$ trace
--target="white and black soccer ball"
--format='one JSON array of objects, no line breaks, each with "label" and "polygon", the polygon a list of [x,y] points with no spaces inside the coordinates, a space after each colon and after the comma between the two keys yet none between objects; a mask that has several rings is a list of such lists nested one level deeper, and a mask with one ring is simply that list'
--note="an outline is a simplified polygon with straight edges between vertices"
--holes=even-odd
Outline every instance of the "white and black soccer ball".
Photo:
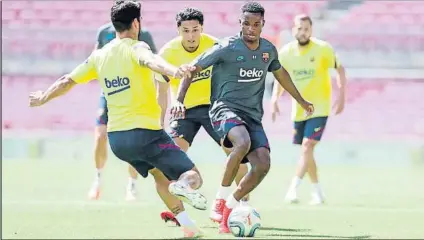
[{"label": "white and black soccer ball", "polygon": [[239,206],[233,209],[228,219],[228,226],[230,230],[235,237],[254,237],[256,231],[261,225],[261,221],[259,213],[255,209],[250,206]]}]

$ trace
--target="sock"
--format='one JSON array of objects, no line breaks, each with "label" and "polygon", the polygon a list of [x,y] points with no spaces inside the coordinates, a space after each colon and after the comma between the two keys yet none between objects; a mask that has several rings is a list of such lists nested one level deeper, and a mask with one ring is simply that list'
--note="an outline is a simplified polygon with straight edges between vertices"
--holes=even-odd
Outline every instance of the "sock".
[{"label": "sock", "polygon": [[297,188],[300,184],[302,181],[302,179],[297,176],[295,176],[292,180],[290,189],[297,189]]},{"label": "sock", "polygon": [[315,193],[321,195],[322,195],[322,191],[320,186],[319,183],[312,183],[313,193]]},{"label": "sock", "polygon": [[137,179],[135,178],[129,177],[128,182],[128,187],[134,187]]},{"label": "sock", "polygon": [[236,207],[239,203],[240,202],[235,199],[233,194],[232,194],[227,198],[226,203],[227,204],[225,204],[227,208],[232,209]]},{"label": "sock", "polygon": [[231,194],[232,190],[231,191],[231,186],[220,186],[220,187],[217,193],[216,198],[217,199],[227,199],[230,194]]},{"label": "sock", "polygon": [[181,225],[181,226],[186,227],[195,227],[195,223],[193,222],[185,211],[182,212],[175,216],[178,221]]},{"label": "sock", "polygon": [[102,169],[96,169],[96,179],[95,177],[96,181],[99,181],[101,176],[101,173]]}]

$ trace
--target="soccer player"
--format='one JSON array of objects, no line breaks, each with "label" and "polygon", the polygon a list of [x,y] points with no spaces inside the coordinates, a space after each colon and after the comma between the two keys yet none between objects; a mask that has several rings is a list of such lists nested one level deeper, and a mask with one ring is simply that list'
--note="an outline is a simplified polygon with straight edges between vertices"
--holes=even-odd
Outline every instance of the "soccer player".
[{"label": "soccer player", "polygon": [[239,202],[242,198],[256,188],[267,174],[270,167],[270,149],[267,137],[261,123],[263,115],[263,98],[265,86],[265,79],[268,71],[272,72],[281,85],[290,93],[309,114],[313,112],[313,105],[302,98],[291,80],[289,75],[280,64],[276,47],[267,40],[260,37],[261,32],[265,22],[264,17],[265,10],[258,2],[246,2],[241,9],[242,13],[240,17],[241,31],[238,35],[225,39],[201,55],[191,63],[197,68],[192,71],[191,77],[182,78],[179,90],[171,111],[174,115],[184,117],[185,113],[184,99],[192,80],[193,75],[213,65],[211,85],[211,98],[212,106],[209,112],[214,129],[220,136],[225,147],[233,147],[232,151],[227,158],[227,163],[221,185],[221,190],[230,187],[233,182],[241,161],[246,155],[252,167],[248,173],[241,181],[237,189],[227,196],[222,196],[225,203],[219,229],[219,233],[229,233],[228,218],[231,211]]},{"label": "soccer player", "polygon": [[[221,138],[213,129],[208,113],[210,106],[211,76],[212,66],[196,74],[193,78],[193,84],[188,92],[184,102],[187,109],[185,119],[170,119],[170,133],[177,145],[187,152],[200,128],[203,127],[212,139],[219,145],[221,145]],[[170,41],[159,51],[159,55],[172,64],[178,66],[189,63],[205,51],[213,46],[217,39],[207,34],[203,33],[204,15],[200,10],[193,8],[185,8],[176,15],[177,29],[180,35]],[[174,99],[177,93],[180,80],[156,74],[156,78],[164,88],[159,101],[162,108],[162,123],[164,120],[168,103],[167,92],[170,85],[172,99]],[[222,201],[217,201],[211,211],[210,218],[214,221],[219,221],[222,217],[219,211],[223,206]],[[244,159],[235,180],[237,184],[247,172],[247,159]],[[160,215],[165,221],[169,220],[176,221],[172,214],[168,212],[165,212]],[[229,153],[231,149],[223,149]],[[248,200],[248,196],[244,200]]]},{"label": "soccer player", "polygon": [[[330,67],[336,69],[337,73],[337,83],[339,90],[334,106],[335,114],[339,114],[343,111],[345,103],[345,90],[346,80],[345,71],[342,65],[341,65],[329,43],[312,37],[312,21],[310,17],[306,15],[297,15],[294,20],[293,34],[296,40],[289,43],[282,47],[279,53],[279,58],[289,73],[295,84],[303,96],[314,103],[315,111],[312,116],[306,116],[303,108],[293,100],[292,107],[292,118],[294,122],[294,133],[293,140],[294,144],[301,145],[301,155],[295,177],[293,179],[286,196],[286,200],[293,203],[297,202],[297,189],[307,171],[313,186],[312,200],[310,204],[320,204],[324,202],[324,195],[318,183],[317,169],[314,154],[314,150],[321,138],[327,123],[327,119],[331,111],[331,101],[332,91],[331,78],[329,72]],[[283,88],[274,83],[273,97],[271,102],[272,116],[273,122],[279,113],[278,102],[278,98],[283,94]]]},{"label": "soccer player", "polygon": [[[95,136],[94,159],[95,159],[96,175],[88,194],[88,199],[97,200],[100,194],[101,181],[101,172],[107,160],[107,132],[108,112],[106,99],[102,91],[100,95],[98,115],[96,119]],[[113,24],[110,22],[99,28],[97,35],[97,42],[94,50],[102,48],[116,37],[116,32]],[[136,191],[135,184],[137,177],[137,172],[130,164],[128,170],[130,175],[126,192],[126,198],[129,202],[135,200],[136,196]],[[151,49],[153,53],[156,53],[156,48],[151,35],[147,30],[141,28],[138,39],[147,43]]]},{"label": "soccer player", "polygon": [[[156,91],[153,79],[153,71],[179,78],[190,75],[191,67],[183,66],[177,68],[151,52],[147,44],[138,41],[137,38],[140,27],[140,3],[129,0],[117,0],[111,9],[111,20],[117,32],[117,37],[103,48],[93,52],[85,62],[81,64],[70,73],[57,81],[45,91],[30,94],[30,106],[40,106],[66,93],[77,84],[86,83],[93,79],[98,79],[107,100],[109,122],[107,126],[109,143],[113,152],[118,158],[131,164],[143,177],[147,177],[149,172],[159,172],[173,182],[165,189],[157,189],[164,194],[171,194],[200,210],[206,210],[206,198],[196,190],[201,186],[202,180],[197,168],[184,152],[179,148],[162,128],[160,121],[161,109],[156,100]],[[201,233],[185,211],[179,211],[176,217],[182,226],[186,237],[193,237]]]}]

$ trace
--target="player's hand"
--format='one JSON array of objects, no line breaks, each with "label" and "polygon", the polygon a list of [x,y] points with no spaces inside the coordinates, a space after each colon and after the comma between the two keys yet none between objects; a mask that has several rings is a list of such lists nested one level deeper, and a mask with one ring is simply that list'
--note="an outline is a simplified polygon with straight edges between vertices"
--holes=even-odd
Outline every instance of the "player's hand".
[{"label": "player's hand", "polygon": [[196,68],[197,67],[186,64],[184,64],[179,67],[174,75],[174,78],[180,79],[185,77],[190,78],[191,76],[191,72],[195,70]]},{"label": "player's hand", "polygon": [[35,107],[43,105],[45,103],[43,99],[43,92],[41,91],[36,91],[38,92],[34,92],[30,93],[29,98],[29,106],[31,107]]},{"label": "player's hand", "polygon": [[272,122],[275,122],[276,119],[280,114],[278,103],[278,101],[276,100],[271,100],[271,114]]},{"label": "player's hand", "polygon": [[336,115],[337,115],[343,112],[345,105],[345,97],[344,93],[340,93],[336,99],[336,101],[335,101],[333,106],[333,110],[335,114]]},{"label": "player's hand", "polygon": [[313,104],[305,100],[303,100],[303,101],[299,103],[304,110],[305,110],[306,116],[311,116],[314,112],[314,108]]},{"label": "player's hand", "polygon": [[171,118],[176,119],[181,119],[185,118],[185,112],[186,108],[185,108],[184,104],[178,101],[175,101],[172,106],[170,110]]}]

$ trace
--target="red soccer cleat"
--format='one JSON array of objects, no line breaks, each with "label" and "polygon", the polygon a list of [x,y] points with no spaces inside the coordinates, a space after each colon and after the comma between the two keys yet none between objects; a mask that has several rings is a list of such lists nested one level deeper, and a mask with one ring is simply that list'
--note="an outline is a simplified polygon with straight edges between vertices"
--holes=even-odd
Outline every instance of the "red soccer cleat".
[{"label": "red soccer cleat", "polygon": [[222,218],[222,220],[219,226],[219,233],[222,234],[230,233],[230,231],[228,225],[228,219],[230,214],[232,210],[225,206],[224,206]]},{"label": "red soccer cleat", "polygon": [[223,199],[216,199],[210,213],[210,219],[214,222],[220,223],[222,220],[223,211],[226,201]]},{"label": "red soccer cleat", "polygon": [[173,213],[167,211],[160,213],[161,219],[165,221],[165,223],[169,221],[171,221],[175,223],[177,227],[181,226],[177,219],[175,217]]}]

